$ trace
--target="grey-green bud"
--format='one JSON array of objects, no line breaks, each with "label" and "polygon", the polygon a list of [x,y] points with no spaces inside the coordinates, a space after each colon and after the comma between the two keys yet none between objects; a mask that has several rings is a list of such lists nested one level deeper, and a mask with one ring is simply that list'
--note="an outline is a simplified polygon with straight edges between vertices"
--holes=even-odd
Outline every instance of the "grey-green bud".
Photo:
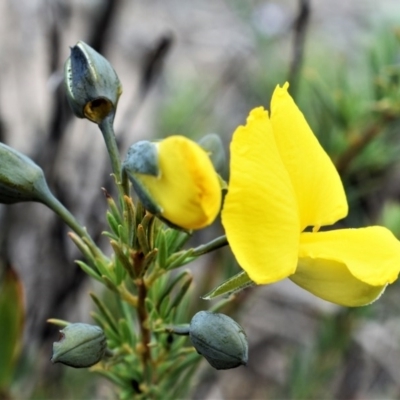
[{"label": "grey-green bud", "polygon": [[142,140],[132,145],[129,149],[122,165],[123,170],[127,175],[145,208],[153,214],[157,215],[163,210],[152,197],[148,189],[142,183],[140,177],[142,175],[148,175],[158,177],[160,173],[159,166],[159,160],[157,146],[156,144],[149,141]]},{"label": "grey-green bud", "polygon": [[219,135],[214,133],[210,133],[202,137],[197,143],[207,152],[214,167],[217,173],[224,176],[226,172],[226,155],[222,141]]},{"label": "grey-green bud", "polygon": [[71,49],[71,54],[65,63],[64,74],[64,82],[68,101],[75,115],[81,118],[86,118],[96,123],[101,123],[103,119],[116,110],[119,97],[122,92],[122,87],[118,77],[110,62],[84,42],[80,41]]},{"label": "grey-green bud", "polygon": [[47,185],[44,175],[43,170],[28,157],[14,149],[0,142],[0,203],[10,204],[27,201],[36,201],[46,203],[46,199],[52,196]]},{"label": "grey-green bud", "polygon": [[191,341],[198,353],[205,357],[212,367],[216,369],[228,369],[235,368],[241,365],[246,365],[248,360],[248,345],[246,335],[242,327],[231,318],[221,313],[214,313],[206,311],[199,311],[192,319],[190,325],[189,333]]},{"label": "grey-green bud", "polygon": [[106,349],[106,338],[104,332],[100,327],[93,325],[81,323],[73,323],[75,324],[70,324],[60,331],[61,336],[59,341],[53,343],[53,354],[51,360],[54,363],[61,363],[76,368],[87,368],[99,362],[104,356]]}]

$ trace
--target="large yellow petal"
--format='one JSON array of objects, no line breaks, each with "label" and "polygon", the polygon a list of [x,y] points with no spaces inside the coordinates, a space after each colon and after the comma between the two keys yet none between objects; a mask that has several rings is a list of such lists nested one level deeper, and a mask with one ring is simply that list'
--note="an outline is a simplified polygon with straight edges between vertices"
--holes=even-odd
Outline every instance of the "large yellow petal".
[{"label": "large yellow petal", "polygon": [[271,283],[287,277],[295,271],[298,251],[300,230],[296,201],[289,177],[282,163],[276,144],[267,112],[262,108],[256,108],[250,114],[247,120],[247,125],[239,127],[234,133],[231,145],[230,176],[229,186],[222,213],[222,220],[231,249],[240,265],[254,282],[261,284]]},{"label": "large yellow petal", "polygon": [[310,233],[303,233],[300,237],[300,243],[299,258],[307,258],[334,261],[344,264],[352,275],[360,281],[373,286],[381,286],[391,283],[397,279],[400,269],[400,243],[389,230],[383,227],[374,226],[365,228],[334,230],[326,232]]},{"label": "large yellow petal", "polygon": [[376,300],[382,293],[387,285],[376,286],[372,286],[358,280],[352,275],[345,264],[337,261],[329,260],[318,258],[300,258],[297,269],[295,274],[290,277],[292,281],[304,289],[325,300],[341,305],[351,307],[366,305]]},{"label": "large yellow petal", "polygon": [[271,121],[276,142],[283,162],[289,174],[297,199],[302,230],[308,226],[318,226],[329,225],[346,216],[348,209],[345,193],[339,176],[332,162],[319,143],[302,114],[287,91],[289,86],[287,82],[281,89],[278,85],[273,94],[271,104]]}]

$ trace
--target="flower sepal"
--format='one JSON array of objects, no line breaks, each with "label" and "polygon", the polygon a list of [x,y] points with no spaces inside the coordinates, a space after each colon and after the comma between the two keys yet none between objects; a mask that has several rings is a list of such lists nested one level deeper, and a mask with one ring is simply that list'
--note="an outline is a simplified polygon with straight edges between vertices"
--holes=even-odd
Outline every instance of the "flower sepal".
[{"label": "flower sepal", "polygon": [[122,165],[122,170],[127,176],[131,182],[135,191],[146,209],[153,214],[158,215],[162,212],[162,208],[152,196],[151,191],[143,183],[140,176],[151,176],[159,179],[160,171],[158,157],[158,152],[156,144],[149,141],[142,140],[136,143],[131,146],[128,151],[125,159]]},{"label": "flower sepal", "polygon": [[220,296],[228,297],[241,291],[247,288],[255,285],[255,283],[253,282],[245,271],[242,271],[228,279],[209,292],[200,298],[207,300],[211,300],[216,298]]}]

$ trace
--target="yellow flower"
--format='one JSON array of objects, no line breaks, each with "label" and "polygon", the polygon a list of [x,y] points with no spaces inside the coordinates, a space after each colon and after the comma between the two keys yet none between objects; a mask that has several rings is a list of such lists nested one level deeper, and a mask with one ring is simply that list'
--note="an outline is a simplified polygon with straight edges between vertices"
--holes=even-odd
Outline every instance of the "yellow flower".
[{"label": "yellow flower", "polygon": [[[222,213],[222,220],[228,241],[237,260],[253,281],[258,284],[269,284],[288,277],[299,286],[328,301],[347,306],[358,306],[370,303],[379,297],[387,285],[396,280],[400,269],[400,243],[388,229],[379,226],[357,229],[342,229],[325,232],[317,232],[319,227],[332,224],[347,215],[348,207],[341,180],[333,164],[316,139],[302,114],[287,91],[287,82],[282,88],[278,86],[274,92],[271,104],[271,117],[262,107],[251,110],[246,126],[239,126],[233,136],[231,147],[230,182]],[[303,232],[306,227],[314,227],[312,232]]]},{"label": "yellow flower", "polygon": [[198,144],[185,137],[176,135],[154,143],[145,141],[139,142],[131,147],[123,166],[144,206],[151,212],[179,227],[190,230],[203,228],[211,224],[219,213],[221,202],[221,188],[218,176],[206,151]]}]

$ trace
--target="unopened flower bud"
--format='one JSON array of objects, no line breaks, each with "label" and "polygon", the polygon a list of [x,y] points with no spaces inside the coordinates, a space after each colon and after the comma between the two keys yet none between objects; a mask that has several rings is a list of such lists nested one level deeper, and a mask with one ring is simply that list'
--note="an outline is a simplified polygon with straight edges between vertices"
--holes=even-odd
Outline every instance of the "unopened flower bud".
[{"label": "unopened flower bud", "polygon": [[176,226],[186,229],[200,229],[212,223],[220,210],[221,198],[221,188],[217,174],[207,153],[198,144],[183,136],[171,136],[161,141],[155,142],[142,141],[131,146],[123,164],[123,169],[131,181],[136,192],[147,210]]},{"label": "unopened flower bud", "polygon": [[191,341],[198,353],[205,357],[212,367],[216,369],[228,369],[235,368],[241,365],[246,365],[248,358],[248,346],[246,334],[241,326],[232,319],[224,314],[205,311],[199,311],[192,319],[190,325],[189,333]]},{"label": "unopened flower bud", "polygon": [[60,331],[61,336],[59,341],[53,343],[53,354],[51,360],[54,363],[61,363],[76,368],[84,368],[92,366],[102,359],[106,350],[106,338],[102,329],[98,326],[81,323],[73,323],[75,324],[70,324]]},{"label": "unopened flower bud", "polygon": [[52,196],[47,185],[44,175],[43,170],[28,157],[14,149],[0,142],[0,203],[10,204],[25,201],[33,201],[46,202],[46,199]]},{"label": "unopened flower bud", "polygon": [[214,133],[210,133],[201,138],[198,143],[208,154],[213,165],[215,169],[220,175],[224,175],[226,168],[226,156],[222,141],[219,135]]},{"label": "unopened flower bud", "polygon": [[81,118],[86,118],[98,124],[107,116],[112,112],[115,112],[119,97],[123,91],[118,76],[109,62],[105,58],[84,42],[80,41],[71,49],[71,54],[65,63],[64,80],[66,91],[68,101],[75,115]]}]

